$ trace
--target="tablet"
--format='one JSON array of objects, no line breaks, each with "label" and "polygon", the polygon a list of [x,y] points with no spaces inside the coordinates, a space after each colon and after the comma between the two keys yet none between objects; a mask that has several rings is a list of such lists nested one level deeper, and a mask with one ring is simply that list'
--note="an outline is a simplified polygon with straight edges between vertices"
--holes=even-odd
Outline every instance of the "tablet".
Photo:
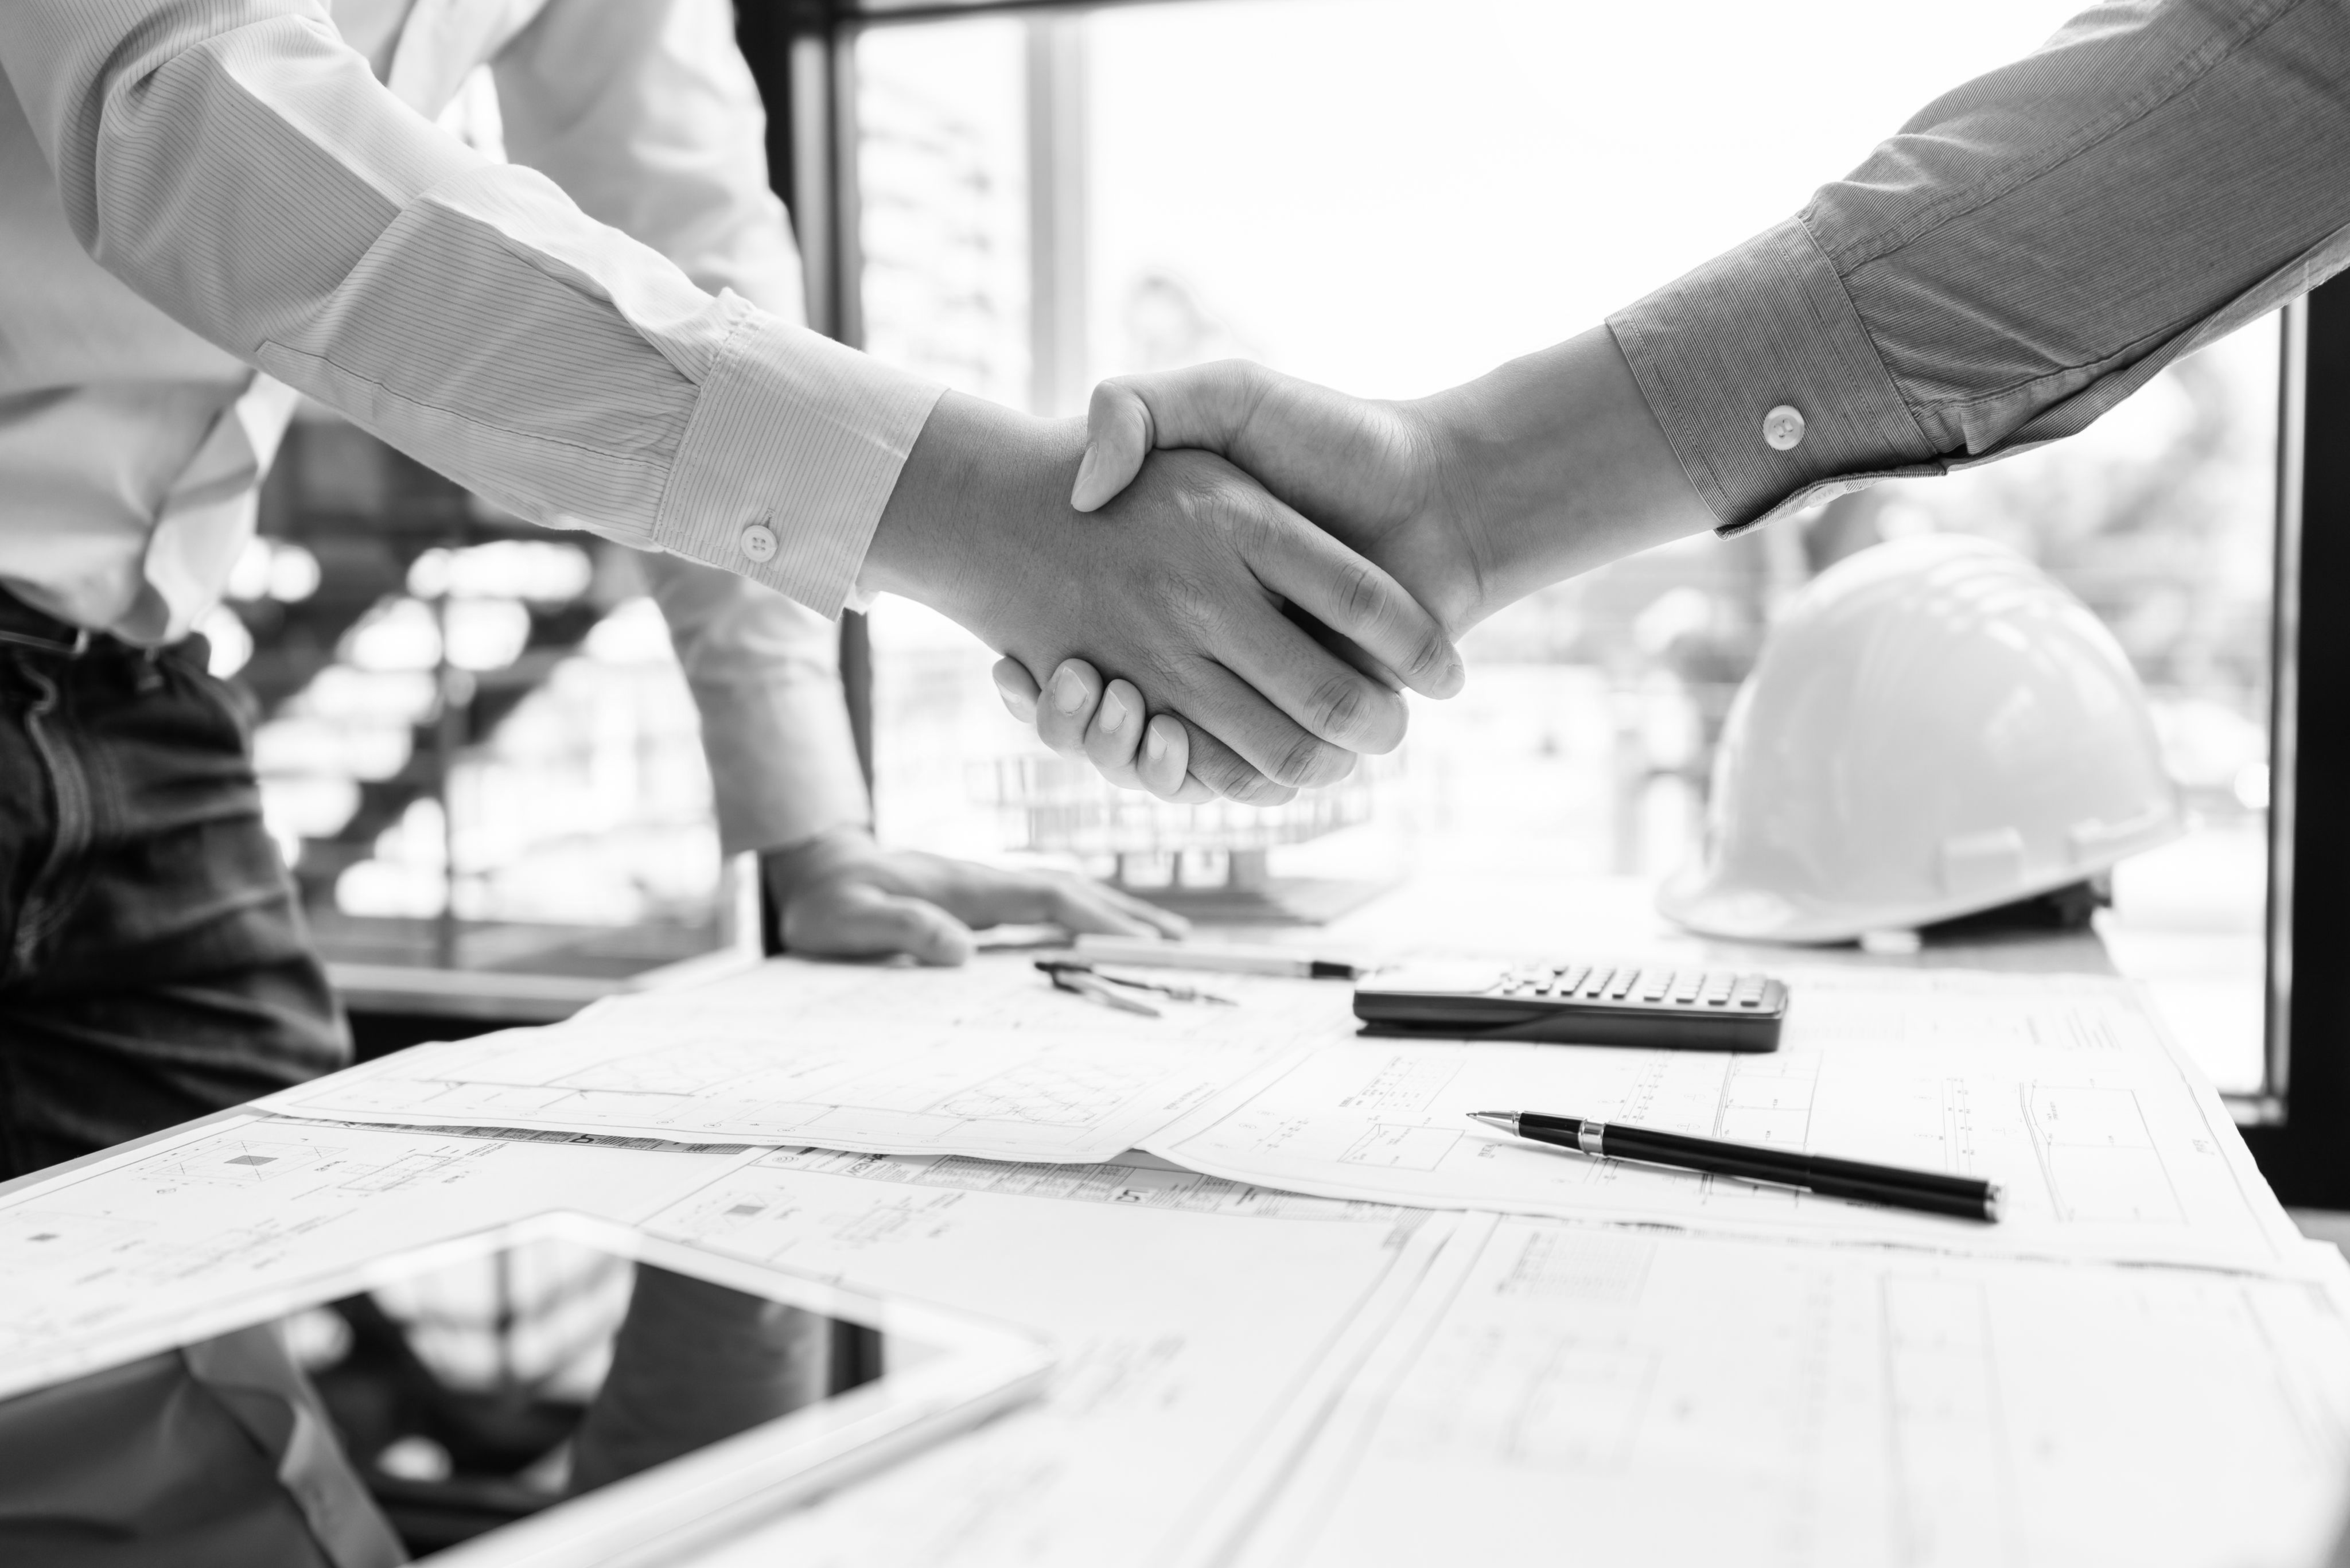
[{"label": "tablet", "polygon": [[173,1329],[83,1347],[70,1364],[0,1371],[0,1562],[58,1568],[168,1562],[179,1568],[376,1568],[427,1559],[438,1568],[629,1564],[665,1559],[800,1502],[983,1420],[1040,1390],[1051,1358],[1034,1337],[998,1324],[787,1273],[586,1216],[553,1213],[194,1313]]}]

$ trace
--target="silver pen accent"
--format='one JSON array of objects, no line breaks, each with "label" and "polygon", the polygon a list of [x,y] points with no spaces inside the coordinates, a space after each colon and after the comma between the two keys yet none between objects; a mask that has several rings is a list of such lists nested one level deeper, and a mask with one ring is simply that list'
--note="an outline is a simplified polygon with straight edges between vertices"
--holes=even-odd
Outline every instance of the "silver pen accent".
[{"label": "silver pen accent", "polygon": [[1576,1135],[1578,1150],[1588,1156],[1605,1158],[1604,1147],[1605,1123],[1585,1118],[1581,1123]]},{"label": "silver pen accent", "polygon": [[1503,1131],[1513,1137],[1519,1136],[1519,1116],[1513,1113],[1476,1112],[1469,1114],[1472,1119]]}]

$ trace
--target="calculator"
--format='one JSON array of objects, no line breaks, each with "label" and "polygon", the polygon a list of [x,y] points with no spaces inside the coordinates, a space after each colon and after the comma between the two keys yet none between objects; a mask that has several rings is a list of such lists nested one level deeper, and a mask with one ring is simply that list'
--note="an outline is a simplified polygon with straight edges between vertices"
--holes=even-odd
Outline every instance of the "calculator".
[{"label": "calculator", "polygon": [[1419,966],[1376,974],[1357,982],[1353,1009],[1369,1034],[1748,1052],[1775,1051],[1789,1002],[1783,982],[1762,974],[1650,965],[1565,962],[1497,968],[1492,964]]}]

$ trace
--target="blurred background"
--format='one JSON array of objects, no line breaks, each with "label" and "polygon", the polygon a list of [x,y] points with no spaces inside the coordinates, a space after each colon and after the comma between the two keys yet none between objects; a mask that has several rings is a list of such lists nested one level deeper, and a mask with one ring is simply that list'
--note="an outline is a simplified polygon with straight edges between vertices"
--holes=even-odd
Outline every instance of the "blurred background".
[{"label": "blurred background", "polygon": [[[1946,87],[2032,48],[2074,8],[2062,0],[1979,0],[1958,28],[1943,8],[1826,0],[1772,8],[1703,0],[1669,8],[1453,0],[1440,13],[1401,0],[1190,0],[1080,12],[885,20],[857,33],[844,99],[847,288],[866,349],[964,390],[1045,414],[1077,414],[1099,377],[1240,356],[1367,395],[1419,396],[1557,340],[1788,213]],[[1877,541],[1937,529],[1993,535],[2034,558],[2099,612],[2137,663],[2198,826],[2184,841],[2123,865],[2099,929],[2117,966],[2149,980],[2172,1025],[2224,1091],[2260,1091],[2280,330],[2271,319],[2169,370],[2084,437],[1948,480],[1887,484],[1730,544],[1704,538],[1635,558],[1513,607],[1471,635],[1469,691],[1452,703],[1419,703],[1404,750],[1278,812],[1169,808],[1110,790],[1038,749],[1003,712],[984,673],[994,655],[919,606],[885,598],[852,639],[869,648],[869,741],[879,827],[889,842],[974,857],[1080,864],[1217,921],[1335,915],[1424,864],[1653,883],[1694,851],[1718,727],[1778,607],[1825,566]],[[519,526],[338,421],[306,415],[270,482],[258,543],[212,633],[217,669],[237,670],[264,705],[257,743],[268,815],[347,985],[392,1009],[401,965],[532,976],[553,1010],[626,976],[746,942],[743,878],[720,867],[691,702],[629,551]],[[484,79],[452,113],[478,146],[498,145],[494,97]]]}]

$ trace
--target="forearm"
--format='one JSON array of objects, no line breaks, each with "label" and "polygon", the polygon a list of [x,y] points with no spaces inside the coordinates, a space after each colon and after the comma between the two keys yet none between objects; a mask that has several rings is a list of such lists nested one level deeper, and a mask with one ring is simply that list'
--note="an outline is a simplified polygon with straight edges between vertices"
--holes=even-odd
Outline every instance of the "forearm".
[{"label": "forearm", "polygon": [[850,732],[837,668],[837,628],[814,612],[743,578],[671,556],[646,556],[645,568],[699,711],[702,748],[709,766],[723,854],[764,851],[802,843],[829,830],[869,824],[870,805]]},{"label": "forearm", "polygon": [[[1033,577],[1002,571],[998,551],[1019,546],[1018,535],[979,526],[986,518],[1049,517],[1067,513],[1065,499],[1082,450],[1083,431],[1071,421],[1047,421],[951,391],[940,399],[911,448],[875,531],[858,588],[865,596],[886,591],[926,604],[974,630],[1001,651],[1013,650],[1001,639],[1016,616],[1005,597],[1008,587]],[[1035,571],[1060,576],[1079,570],[1075,560],[1054,564],[1041,555],[1032,563]]]},{"label": "forearm", "polygon": [[1470,383],[1423,400],[1412,408],[1432,433],[1440,503],[1468,522],[1464,534],[1474,558],[1475,599],[1446,619],[1456,626],[1472,623],[1544,587],[1653,545],[1710,529],[1717,521],[1689,480],[1609,331],[1602,327],[1504,365]]}]

